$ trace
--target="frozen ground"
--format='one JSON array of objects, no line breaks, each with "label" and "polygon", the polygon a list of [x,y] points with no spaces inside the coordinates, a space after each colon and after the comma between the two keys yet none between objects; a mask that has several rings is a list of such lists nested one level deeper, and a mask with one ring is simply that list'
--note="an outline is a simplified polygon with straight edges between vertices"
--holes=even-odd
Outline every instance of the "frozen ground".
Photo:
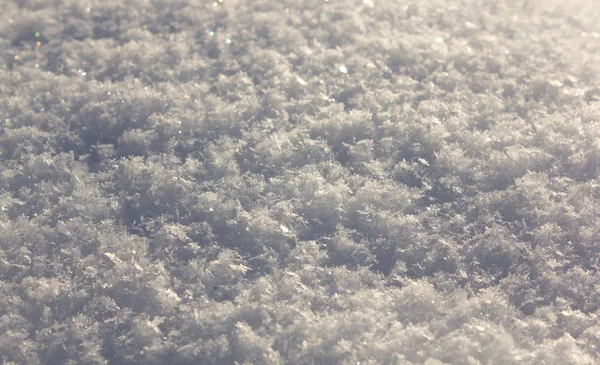
[{"label": "frozen ground", "polygon": [[600,349],[600,3],[593,0],[326,0],[172,0],[0,0],[0,364],[495,364],[598,364]]}]

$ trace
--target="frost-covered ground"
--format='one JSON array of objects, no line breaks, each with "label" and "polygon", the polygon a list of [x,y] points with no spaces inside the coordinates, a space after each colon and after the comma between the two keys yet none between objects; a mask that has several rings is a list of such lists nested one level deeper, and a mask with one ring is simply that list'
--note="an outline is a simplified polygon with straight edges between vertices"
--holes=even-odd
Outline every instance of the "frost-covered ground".
[{"label": "frost-covered ground", "polygon": [[594,0],[217,0],[0,0],[0,362],[4,364],[545,364],[600,364],[600,3]]}]

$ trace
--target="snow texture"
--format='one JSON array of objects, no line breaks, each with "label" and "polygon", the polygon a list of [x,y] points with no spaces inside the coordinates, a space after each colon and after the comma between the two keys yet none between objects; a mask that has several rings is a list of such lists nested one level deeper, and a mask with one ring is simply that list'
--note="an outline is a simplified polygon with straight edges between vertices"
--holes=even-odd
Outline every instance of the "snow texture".
[{"label": "snow texture", "polygon": [[0,364],[426,364],[520,364],[591,365],[600,363],[600,2],[591,0],[0,0]]}]

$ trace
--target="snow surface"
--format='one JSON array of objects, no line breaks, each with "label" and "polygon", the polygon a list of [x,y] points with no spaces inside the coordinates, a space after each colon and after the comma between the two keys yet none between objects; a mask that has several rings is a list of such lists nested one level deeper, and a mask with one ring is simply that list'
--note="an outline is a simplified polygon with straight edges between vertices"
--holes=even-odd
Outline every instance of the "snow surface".
[{"label": "snow surface", "polygon": [[593,0],[146,0],[0,0],[0,363],[11,364],[600,364],[600,22],[600,3]]}]

